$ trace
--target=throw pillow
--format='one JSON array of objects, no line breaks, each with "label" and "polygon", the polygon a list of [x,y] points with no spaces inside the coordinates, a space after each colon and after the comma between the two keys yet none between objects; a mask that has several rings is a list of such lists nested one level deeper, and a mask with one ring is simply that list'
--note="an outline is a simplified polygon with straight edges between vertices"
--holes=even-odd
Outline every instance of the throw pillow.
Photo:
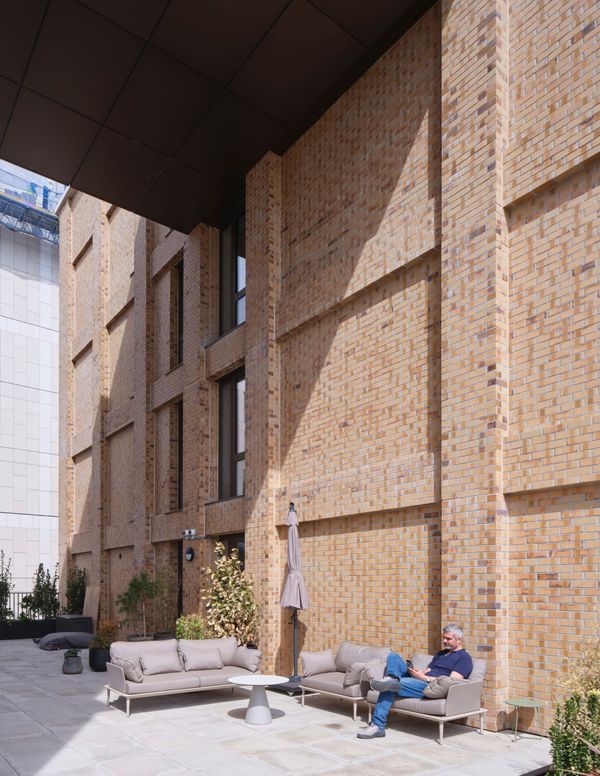
[{"label": "throw pillow", "polygon": [[384,676],[386,664],[386,659],[378,658],[367,662],[363,671],[362,680],[366,681],[370,683],[373,680],[381,680]]},{"label": "throw pillow", "polygon": [[224,664],[221,653],[218,649],[200,649],[194,650],[188,648],[186,652],[181,654],[185,671],[198,670],[222,669]]},{"label": "throw pillow", "polygon": [[152,675],[175,672],[182,672],[182,667],[177,650],[169,651],[153,652],[146,650],[140,657],[140,662],[142,669],[144,675]]},{"label": "throw pillow", "polygon": [[139,662],[135,662],[126,658],[111,656],[110,662],[115,665],[121,667],[124,673],[125,679],[134,682],[139,683],[143,681],[143,677]]},{"label": "throw pillow", "polygon": [[355,662],[346,670],[343,682],[343,686],[346,687],[359,684],[361,676],[366,667],[365,663],[358,661]]},{"label": "throw pillow", "polygon": [[309,677],[318,674],[336,671],[336,666],[332,651],[331,649],[318,652],[306,652],[304,651],[300,653],[300,658],[303,668],[303,677]]},{"label": "throw pillow", "polygon": [[252,672],[256,672],[260,664],[261,654],[260,650],[256,649],[249,649],[244,646],[239,646],[236,650],[233,656],[232,663],[233,666],[240,667]]},{"label": "throw pillow", "polygon": [[430,682],[424,690],[424,697],[431,699],[441,699],[446,698],[450,687],[458,681],[448,676],[439,676],[434,679],[434,681]]}]

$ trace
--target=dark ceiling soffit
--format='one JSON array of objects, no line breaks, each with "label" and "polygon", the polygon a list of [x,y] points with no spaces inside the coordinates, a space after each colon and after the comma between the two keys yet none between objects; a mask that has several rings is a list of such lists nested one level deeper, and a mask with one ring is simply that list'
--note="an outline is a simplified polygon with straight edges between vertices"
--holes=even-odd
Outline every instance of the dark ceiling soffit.
[{"label": "dark ceiling soffit", "polygon": [[[21,89],[11,78],[12,72],[5,71],[10,80],[0,79],[0,143],[0,157],[72,185],[78,189],[188,234],[200,221],[218,227],[223,216],[243,195],[245,175],[267,151],[282,154],[425,13],[434,5],[434,0],[393,0],[401,16],[368,48],[361,44],[362,53],[355,56],[340,78],[329,88],[315,89],[312,104],[285,127],[283,123],[273,121],[248,102],[248,109],[258,114],[240,136],[219,130],[217,118],[205,137],[212,145],[207,163],[198,129],[209,126],[201,121],[178,152],[173,155],[164,147],[161,151],[141,143],[142,138],[122,135],[110,130],[112,109],[94,131],[94,122],[63,104],[54,102],[24,88],[30,81],[30,74],[24,66]],[[69,7],[74,0],[50,0],[47,6]],[[315,1],[314,8],[336,7],[336,0]],[[45,121],[39,120],[36,102],[46,107]],[[245,143],[238,153],[232,154],[229,143]],[[221,96],[239,99],[227,89]],[[29,58],[32,63],[37,53],[35,45]],[[26,117],[24,111],[27,98],[31,103]],[[34,0],[39,4],[38,16],[44,0]],[[18,93],[9,107],[15,87]],[[159,137],[168,143],[169,137],[163,134]],[[159,7],[165,0],[154,0]],[[8,66],[0,55],[0,64]],[[96,136],[92,143],[90,129]],[[92,7],[99,4],[89,0]]]}]

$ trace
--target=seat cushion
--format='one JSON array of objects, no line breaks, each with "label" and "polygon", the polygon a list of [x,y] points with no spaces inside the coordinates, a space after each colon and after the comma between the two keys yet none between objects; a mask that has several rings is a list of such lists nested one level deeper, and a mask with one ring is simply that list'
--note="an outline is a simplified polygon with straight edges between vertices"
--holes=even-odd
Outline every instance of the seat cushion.
[{"label": "seat cushion", "polygon": [[[225,666],[221,669],[215,670],[200,670],[187,673],[192,674],[198,679],[200,687],[207,687],[225,685],[229,685],[228,678],[234,676],[251,675],[253,673],[242,668],[234,666]],[[235,685],[230,685],[232,687]]]},{"label": "seat cushion", "polygon": [[302,677],[301,684],[308,689],[320,690],[337,694],[350,698],[359,697],[363,697],[361,694],[361,686],[358,684],[345,687],[344,682],[345,673],[336,671],[334,672],[329,672],[306,678]]},{"label": "seat cushion", "polygon": [[[420,713],[435,715],[444,716],[446,712],[446,699],[435,700],[431,699],[405,698],[399,698],[394,701],[392,708]],[[370,689],[367,696],[367,701],[374,704],[378,701],[379,692]]]},{"label": "seat cushion", "polygon": [[179,671],[174,673],[164,673],[145,677],[143,682],[137,683],[126,681],[126,692],[133,695],[142,693],[153,692],[169,692],[175,690],[191,689],[198,688],[200,685],[198,678],[189,672]]}]

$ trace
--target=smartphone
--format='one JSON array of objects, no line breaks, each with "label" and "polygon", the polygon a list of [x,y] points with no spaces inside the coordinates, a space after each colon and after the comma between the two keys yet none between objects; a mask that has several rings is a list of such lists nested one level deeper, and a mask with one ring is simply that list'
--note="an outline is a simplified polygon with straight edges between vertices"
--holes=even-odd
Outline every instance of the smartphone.
[{"label": "smartphone", "polygon": [[414,667],[411,660],[410,659],[406,661],[407,670],[411,669],[415,668]]}]

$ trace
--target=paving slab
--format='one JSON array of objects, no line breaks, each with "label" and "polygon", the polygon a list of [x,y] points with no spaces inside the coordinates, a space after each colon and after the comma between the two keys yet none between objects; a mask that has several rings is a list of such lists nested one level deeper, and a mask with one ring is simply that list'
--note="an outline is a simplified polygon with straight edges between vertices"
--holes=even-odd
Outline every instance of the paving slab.
[{"label": "paving slab", "polygon": [[62,651],[45,652],[29,641],[0,641],[0,776],[176,776],[190,772],[206,776],[289,776],[309,774],[316,776],[380,776],[384,774],[439,776],[517,776],[550,763],[548,739],[522,738],[513,743],[510,732],[480,734],[475,729],[456,724],[447,724],[444,747],[436,742],[437,726],[427,722],[392,715],[386,737],[368,741],[357,740],[356,733],[366,722],[366,710],[361,710],[359,722],[352,720],[350,705],[332,698],[311,696],[302,709],[299,698],[269,692],[274,722],[260,727],[244,723],[249,693],[239,689],[133,700],[131,716],[126,717],[122,700],[107,709],[103,686],[108,675],[89,671],[86,649],[82,651],[84,669],[81,675],[62,675]]}]

